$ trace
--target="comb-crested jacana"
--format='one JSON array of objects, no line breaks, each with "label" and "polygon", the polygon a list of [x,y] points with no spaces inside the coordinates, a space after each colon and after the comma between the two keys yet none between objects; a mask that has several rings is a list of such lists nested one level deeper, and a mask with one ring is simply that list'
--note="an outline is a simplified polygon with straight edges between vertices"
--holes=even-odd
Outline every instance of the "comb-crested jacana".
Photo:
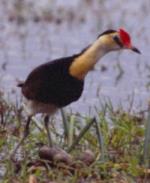
[{"label": "comb-crested jacana", "polygon": [[[30,73],[25,82],[18,85],[21,89],[22,93],[26,100],[26,107],[28,114],[28,119],[27,121],[24,135],[20,142],[14,150],[12,154],[14,154],[18,148],[27,136],[29,132],[29,127],[30,121],[32,116],[38,113],[44,113],[48,115],[55,113],[58,109],[70,104],[71,103],[78,100],[83,92],[84,82],[85,77],[87,74],[93,67],[102,56],[111,51],[116,51],[126,49],[128,49],[138,53],[141,53],[137,48],[132,45],[130,36],[124,29],[120,29],[118,30],[108,30],[99,35],[95,42],[89,46],[79,53],[72,56],[57,59],[41,65],[36,68]],[[48,117],[46,117],[44,121],[45,121],[45,126],[48,134],[49,140],[49,144],[52,145],[50,135],[48,128]]]}]

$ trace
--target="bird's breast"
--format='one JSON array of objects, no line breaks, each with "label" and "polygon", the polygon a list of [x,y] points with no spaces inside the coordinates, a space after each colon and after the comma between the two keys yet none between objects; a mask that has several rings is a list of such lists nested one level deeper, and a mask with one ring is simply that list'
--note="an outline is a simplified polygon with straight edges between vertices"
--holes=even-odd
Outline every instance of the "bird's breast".
[{"label": "bird's breast", "polygon": [[67,105],[71,103],[72,102],[77,101],[80,97],[82,93],[84,85],[84,82],[77,79],[71,76],[69,76],[64,79],[63,80],[62,84],[61,86],[61,82],[59,86],[58,85],[58,90],[55,91],[56,97],[55,96],[56,102],[58,105],[58,106],[62,107]]}]

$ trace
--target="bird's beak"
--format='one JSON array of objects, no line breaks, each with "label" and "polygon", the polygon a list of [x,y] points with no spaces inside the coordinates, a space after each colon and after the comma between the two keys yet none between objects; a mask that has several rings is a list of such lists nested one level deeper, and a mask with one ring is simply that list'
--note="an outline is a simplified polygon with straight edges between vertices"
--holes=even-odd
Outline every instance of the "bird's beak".
[{"label": "bird's beak", "polygon": [[132,45],[130,49],[135,52],[139,54],[141,54],[141,52],[135,47],[133,46]]}]

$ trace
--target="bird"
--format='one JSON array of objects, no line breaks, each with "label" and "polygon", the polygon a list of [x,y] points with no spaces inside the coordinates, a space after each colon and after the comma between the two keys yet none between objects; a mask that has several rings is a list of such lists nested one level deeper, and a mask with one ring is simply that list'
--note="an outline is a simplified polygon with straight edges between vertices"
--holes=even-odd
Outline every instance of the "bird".
[{"label": "bird", "polygon": [[26,80],[18,85],[21,89],[21,91],[25,99],[25,104],[28,117],[25,128],[24,134],[18,145],[17,145],[12,154],[14,155],[19,147],[29,134],[29,128],[30,122],[32,117],[38,113],[42,113],[46,115],[44,121],[47,133],[50,147],[52,145],[52,141],[48,127],[48,121],[49,117],[53,114],[59,109],[72,103],[78,100],[81,96],[84,89],[84,84],[86,76],[90,70],[92,70],[95,64],[106,54],[112,51],[117,51],[126,49],[131,50],[139,54],[141,53],[136,47],[132,45],[131,37],[128,32],[123,29],[122,27],[117,30],[109,29],[100,34],[94,42],[78,53],[71,56],[56,59],[43,64],[37,67],[31,71]]}]

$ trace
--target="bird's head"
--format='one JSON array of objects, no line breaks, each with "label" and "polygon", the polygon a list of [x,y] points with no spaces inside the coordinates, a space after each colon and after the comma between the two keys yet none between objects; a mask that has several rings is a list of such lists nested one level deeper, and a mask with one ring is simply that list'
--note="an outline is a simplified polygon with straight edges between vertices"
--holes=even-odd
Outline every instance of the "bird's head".
[{"label": "bird's head", "polygon": [[105,49],[109,51],[117,50],[122,49],[129,49],[135,52],[140,54],[141,52],[134,46],[132,44],[130,35],[124,30],[122,29],[120,29],[116,31],[114,30],[108,30],[102,33],[98,38],[99,39],[100,39],[102,43],[103,41],[104,49]]}]

